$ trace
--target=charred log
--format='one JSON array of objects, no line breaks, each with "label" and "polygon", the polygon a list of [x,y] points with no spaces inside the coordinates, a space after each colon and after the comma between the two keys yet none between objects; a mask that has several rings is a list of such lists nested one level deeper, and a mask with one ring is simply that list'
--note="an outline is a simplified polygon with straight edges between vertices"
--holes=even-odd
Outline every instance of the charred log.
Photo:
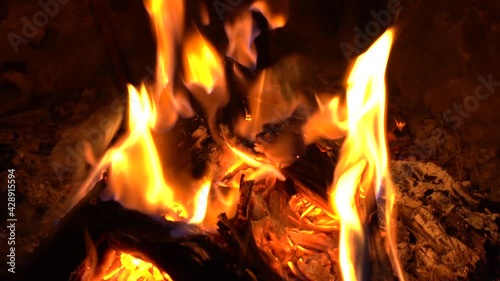
[{"label": "charred log", "polygon": [[305,154],[296,162],[284,169],[285,176],[293,180],[296,192],[303,194],[316,204],[325,210],[329,210],[330,208],[328,204],[328,196],[327,192],[333,181],[333,172],[335,168],[335,165],[331,157],[321,151],[319,147],[315,145],[308,146]]},{"label": "charred log", "polygon": [[[152,217],[136,211],[124,209],[115,201],[103,202],[96,198],[106,184],[102,181],[72,209],[58,225],[53,232],[37,249],[18,276],[17,280],[36,280],[41,276],[51,276],[51,280],[79,280],[87,268],[82,262],[88,257],[87,234],[97,250],[98,262],[103,262],[107,253],[113,250],[128,253],[145,261],[150,262],[176,280],[254,280],[258,275],[260,280],[277,280],[278,276],[263,261],[252,237],[249,222],[245,220],[248,200],[241,200],[239,215],[231,221],[223,213],[221,217],[222,237],[204,232],[197,226],[179,222],[172,222],[160,217]],[[243,183],[242,198],[250,196],[252,183]],[[242,251],[236,251],[230,247],[232,241],[237,241],[237,247],[241,247]]]}]

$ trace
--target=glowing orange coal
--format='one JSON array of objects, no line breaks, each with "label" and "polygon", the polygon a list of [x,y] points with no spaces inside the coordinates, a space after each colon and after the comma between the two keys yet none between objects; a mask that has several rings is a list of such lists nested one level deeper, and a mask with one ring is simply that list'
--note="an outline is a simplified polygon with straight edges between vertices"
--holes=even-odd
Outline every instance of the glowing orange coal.
[{"label": "glowing orange coal", "polygon": [[[94,266],[89,266],[84,273],[82,277],[82,281],[135,281],[139,280],[144,281],[174,281],[167,273],[162,271],[151,263],[135,257],[127,253],[122,252],[110,251],[106,257],[106,261],[104,264],[104,268],[99,269]],[[91,260],[90,255],[88,256],[87,261]]]}]

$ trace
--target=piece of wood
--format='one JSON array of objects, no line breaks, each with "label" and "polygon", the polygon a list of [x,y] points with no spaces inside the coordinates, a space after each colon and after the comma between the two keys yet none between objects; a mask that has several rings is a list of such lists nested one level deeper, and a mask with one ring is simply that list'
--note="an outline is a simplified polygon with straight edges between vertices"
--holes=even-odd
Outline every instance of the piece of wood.
[{"label": "piece of wood", "polygon": [[[167,273],[175,280],[252,280],[252,272],[246,268],[246,260],[226,247],[227,243],[217,234],[206,233],[197,226],[181,222],[174,222],[168,221],[162,217],[149,216],[136,211],[123,209],[116,201],[102,202],[96,196],[103,190],[105,183],[101,181],[69,212],[53,231],[49,237],[37,248],[29,260],[25,263],[16,280],[36,280],[41,277],[50,276],[51,280],[78,280],[86,269],[82,267],[82,263],[87,257],[88,251],[86,234],[90,238],[98,252],[98,256],[102,258],[108,250],[113,250],[125,252],[152,263],[161,270]],[[251,257],[259,254],[255,246],[253,254],[246,252],[245,257]],[[260,264],[257,268],[265,268],[266,264]],[[271,276],[275,276],[272,271],[266,271]]]},{"label": "piece of wood", "polygon": [[328,203],[328,192],[333,182],[333,173],[335,168],[335,164],[331,158],[320,150],[315,144],[308,146],[305,154],[301,157],[293,164],[283,169],[284,175],[293,180],[296,192],[305,195],[311,202],[325,210],[332,210]]},{"label": "piece of wood", "polygon": [[248,214],[250,206],[250,199],[254,183],[253,181],[244,182],[242,177],[240,184],[240,200],[238,206],[238,210],[237,214],[234,218],[230,219],[225,214],[221,214],[219,223],[218,224],[220,233],[235,246],[235,250],[239,252],[240,260],[240,264],[247,264],[249,268],[253,274],[250,274],[257,276],[258,280],[270,281],[282,279],[281,277],[267,265],[266,261],[263,259],[254,239],[250,219],[248,218]]}]

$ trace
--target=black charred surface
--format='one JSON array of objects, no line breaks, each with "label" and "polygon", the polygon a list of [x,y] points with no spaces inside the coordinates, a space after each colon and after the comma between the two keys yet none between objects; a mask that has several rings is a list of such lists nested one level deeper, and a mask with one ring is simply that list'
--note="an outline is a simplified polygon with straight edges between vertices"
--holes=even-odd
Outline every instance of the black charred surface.
[{"label": "black charred surface", "polygon": [[324,209],[330,209],[328,206],[328,191],[333,182],[333,174],[335,167],[335,162],[325,153],[324,153],[314,144],[307,147],[306,153],[290,166],[283,169],[285,175],[294,181],[296,190],[297,192],[305,195],[319,206],[324,206]]}]

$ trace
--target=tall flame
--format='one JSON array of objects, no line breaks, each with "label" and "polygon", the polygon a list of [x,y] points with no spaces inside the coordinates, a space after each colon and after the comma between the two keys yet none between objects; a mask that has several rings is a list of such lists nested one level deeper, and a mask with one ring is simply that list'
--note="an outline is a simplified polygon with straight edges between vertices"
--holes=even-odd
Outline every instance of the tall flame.
[{"label": "tall flame", "polygon": [[363,280],[363,264],[365,244],[363,225],[367,220],[365,214],[360,214],[359,210],[360,202],[374,192],[377,197],[380,193],[381,187],[385,182],[389,210],[392,210],[394,195],[387,177],[388,154],[386,140],[386,127],[385,72],[394,34],[393,30],[388,30],[363,54],[356,59],[347,81],[347,135],[342,147],[339,161],[336,167],[333,186],[330,192],[330,203],[339,215],[340,219],[340,264],[344,280]]},{"label": "tall flame", "polygon": [[[121,202],[125,207],[138,209],[148,212],[164,211],[181,208],[181,214],[186,212],[182,206],[174,201],[174,193],[172,189],[165,181],[161,167],[161,163],[150,130],[155,122],[156,115],[156,111],[148,94],[144,86],[139,91],[129,84],[129,130],[130,134],[120,147],[114,154],[112,158],[112,167],[109,178],[109,189],[114,195],[115,199]],[[135,192],[139,186],[144,192]]]},{"label": "tall flame", "polygon": [[[111,167],[108,192],[125,207],[139,210],[147,213],[164,214],[166,218],[173,220],[183,219],[192,223],[200,224],[204,220],[208,202],[207,198],[211,187],[211,180],[201,180],[189,179],[189,182],[182,182],[182,187],[178,186],[180,176],[176,175],[177,179],[165,176],[158,149],[153,136],[156,129],[168,130],[176,123],[178,116],[191,110],[187,98],[180,95],[174,95],[173,86],[176,48],[183,38],[184,14],[184,2],[176,0],[146,0],[145,5],[150,15],[157,42],[157,71],[156,84],[151,87],[141,86],[139,90],[129,84],[128,89],[129,93],[128,134],[125,140],[116,148],[109,151]],[[189,77],[190,82],[204,86],[207,92],[211,92],[223,73],[219,60],[215,52],[200,36],[190,37],[185,42],[190,55],[188,69],[199,71]],[[195,200],[189,202],[188,198],[196,193]]]},{"label": "tall flame", "polygon": [[309,143],[322,136],[335,139],[341,137],[346,136],[341,149],[339,160],[335,170],[334,181],[329,193],[330,204],[340,218],[340,237],[339,256],[341,269],[344,280],[357,280],[364,279],[364,267],[367,246],[365,234],[367,219],[367,210],[375,208],[375,199],[383,195],[386,201],[385,213],[386,217],[387,243],[390,249],[391,260],[400,280],[404,280],[395,249],[394,228],[392,224],[394,194],[390,180],[387,173],[388,157],[386,138],[386,99],[385,76],[386,67],[395,31],[389,29],[364,53],[357,58],[350,72],[347,82],[346,104],[341,104],[340,98],[336,97],[326,106],[320,106],[320,111],[308,121],[304,127],[305,139]]},{"label": "tall flame", "polygon": [[145,6],[151,18],[154,32],[155,32],[157,44],[157,84],[161,87],[166,85],[172,79],[175,63],[175,44],[181,40],[184,24],[184,1],[176,0],[145,0]]},{"label": "tall flame", "polygon": [[146,8],[150,16],[157,43],[156,85],[151,93],[155,104],[162,109],[156,112],[155,123],[155,129],[169,130],[176,122],[179,114],[186,116],[192,115],[192,110],[186,98],[181,95],[174,95],[173,88],[173,81],[176,62],[176,47],[182,38],[184,23],[184,1],[174,0],[144,0]]},{"label": "tall flame", "polygon": [[184,83],[204,110],[207,118],[210,131],[214,140],[220,144],[223,144],[216,128],[216,116],[217,110],[225,106],[229,100],[226,87],[226,82],[222,62],[216,50],[200,33],[196,28],[196,32],[188,35],[184,42],[183,50],[184,74]]}]

